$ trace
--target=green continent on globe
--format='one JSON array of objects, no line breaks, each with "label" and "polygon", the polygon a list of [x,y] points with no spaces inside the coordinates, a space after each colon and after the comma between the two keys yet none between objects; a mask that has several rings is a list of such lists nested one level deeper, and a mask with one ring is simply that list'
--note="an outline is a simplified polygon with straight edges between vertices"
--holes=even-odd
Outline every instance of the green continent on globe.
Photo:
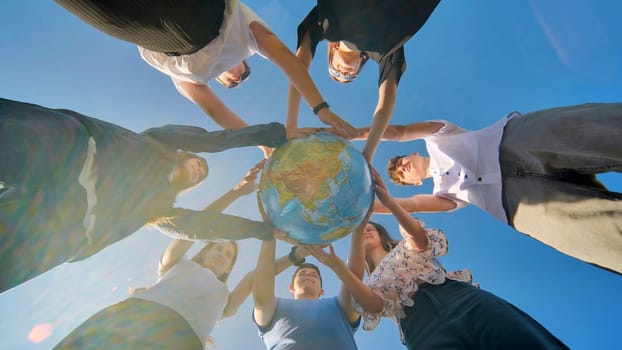
[{"label": "green continent on globe", "polygon": [[[279,195],[279,202],[282,207],[291,200],[297,198],[304,207],[312,211],[317,210],[316,202],[328,198],[331,193],[328,179],[337,180],[337,176],[343,169],[343,163],[338,158],[340,154],[346,147],[346,142],[340,141],[338,142],[313,142],[311,153],[309,143],[297,142],[288,143],[284,145],[285,149],[278,150],[281,155],[279,161],[274,163],[269,175],[270,183],[274,185]],[[341,182],[334,182],[339,187],[347,179],[342,179]]]}]

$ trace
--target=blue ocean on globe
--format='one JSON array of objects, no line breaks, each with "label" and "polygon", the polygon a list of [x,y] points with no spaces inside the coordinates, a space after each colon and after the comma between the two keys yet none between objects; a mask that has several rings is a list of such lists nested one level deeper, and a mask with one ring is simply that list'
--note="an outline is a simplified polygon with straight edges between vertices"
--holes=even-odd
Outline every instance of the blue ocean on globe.
[{"label": "blue ocean on globe", "polygon": [[262,208],[273,225],[279,229],[288,233],[290,237],[303,243],[320,244],[328,243],[348,235],[363,221],[371,207],[374,195],[370,170],[367,162],[360,152],[346,140],[330,133],[323,132],[310,135],[304,138],[291,140],[280,146],[275,150],[264,166],[261,177],[259,195]]}]

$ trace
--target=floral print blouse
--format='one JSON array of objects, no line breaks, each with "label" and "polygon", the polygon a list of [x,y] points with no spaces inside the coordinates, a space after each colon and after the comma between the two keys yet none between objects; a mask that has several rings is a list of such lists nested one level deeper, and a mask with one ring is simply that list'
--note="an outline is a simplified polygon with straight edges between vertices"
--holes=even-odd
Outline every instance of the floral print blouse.
[{"label": "floral print blouse", "polygon": [[416,250],[408,240],[403,240],[387,254],[369,277],[366,282],[373,292],[380,296],[384,301],[384,308],[380,314],[372,314],[366,311],[353,300],[354,309],[361,314],[363,321],[363,330],[373,330],[378,324],[381,317],[390,318],[396,322],[405,317],[404,308],[413,305],[412,297],[418,288],[418,283],[440,284],[444,283],[446,278],[472,283],[472,277],[469,270],[460,270],[448,273],[436,259],[436,257],[446,255],[448,248],[447,238],[441,230],[424,228],[429,240],[429,246],[427,250],[423,251]]}]

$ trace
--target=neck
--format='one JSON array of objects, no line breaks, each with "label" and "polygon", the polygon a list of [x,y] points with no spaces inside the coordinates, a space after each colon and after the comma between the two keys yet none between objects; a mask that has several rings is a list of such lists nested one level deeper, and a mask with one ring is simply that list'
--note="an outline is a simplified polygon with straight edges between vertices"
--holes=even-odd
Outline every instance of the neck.
[{"label": "neck", "polygon": [[431,178],[430,169],[430,158],[428,157],[424,157],[423,160],[425,168],[425,178]]},{"label": "neck", "polygon": [[380,263],[386,256],[388,253],[380,246],[374,248],[370,251],[365,254],[371,259],[371,260],[374,264],[377,267]]},{"label": "neck", "polygon": [[313,293],[306,293],[305,292],[298,294],[294,294],[294,299],[297,300],[318,300],[319,298],[320,297]]}]

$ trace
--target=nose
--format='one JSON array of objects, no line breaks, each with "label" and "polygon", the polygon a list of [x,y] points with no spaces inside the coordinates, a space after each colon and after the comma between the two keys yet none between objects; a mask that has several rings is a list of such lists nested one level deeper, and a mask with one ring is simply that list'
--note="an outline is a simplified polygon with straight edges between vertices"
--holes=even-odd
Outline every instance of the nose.
[{"label": "nose", "polygon": [[338,71],[339,71],[344,74],[349,74],[353,73],[354,69],[353,68],[349,66],[345,66],[338,64],[337,67]]}]

